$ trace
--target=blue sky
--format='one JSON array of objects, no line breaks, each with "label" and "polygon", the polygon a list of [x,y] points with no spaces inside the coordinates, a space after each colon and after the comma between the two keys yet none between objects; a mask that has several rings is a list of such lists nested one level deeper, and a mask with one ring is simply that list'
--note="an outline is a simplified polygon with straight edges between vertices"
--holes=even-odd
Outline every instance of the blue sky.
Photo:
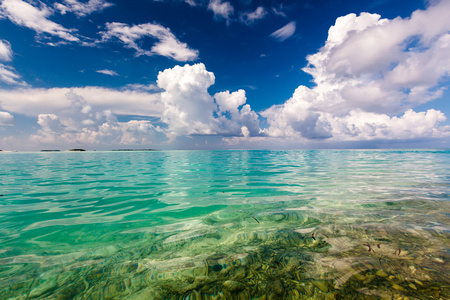
[{"label": "blue sky", "polygon": [[118,148],[199,149],[271,148],[276,149],[309,148],[384,148],[449,147],[450,125],[449,121],[450,25],[450,1],[415,1],[391,0],[357,1],[149,0],[118,1],[112,0],[68,0],[52,1],[0,0],[0,150],[25,150],[81,148],[103,150]]}]

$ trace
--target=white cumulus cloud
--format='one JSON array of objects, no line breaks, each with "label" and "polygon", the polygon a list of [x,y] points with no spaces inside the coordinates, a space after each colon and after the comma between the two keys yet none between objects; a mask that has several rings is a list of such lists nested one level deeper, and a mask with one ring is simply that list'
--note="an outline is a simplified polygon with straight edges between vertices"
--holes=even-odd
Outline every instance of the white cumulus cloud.
[{"label": "white cumulus cloud", "polygon": [[48,19],[48,18],[53,12],[53,10],[41,2],[33,2],[40,7],[38,7],[21,0],[3,0],[0,5],[0,16],[8,19],[15,24],[19,26],[26,27],[33,30],[39,34],[46,34],[58,37],[65,41],[74,42],[80,42],[79,38],[74,35],[75,30],[66,28]]},{"label": "white cumulus cloud", "polygon": [[208,93],[208,88],[215,83],[215,77],[213,73],[206,70],[206,67],[202,63],[193,65],[177,66],[159,73],[157,83],[160,88],[164,89],[161,98],[164,104],[164,112],[161,120],[168,125],[167,134],[171,137],[183,135],[241,135],[243,126],[247,127],[250,134],[259,134],[259,123],[257,115],[246,102],[245,91],[241,90],[231,93],[228,91],[222,92],[212,96]]},{"label": "white cumulus cloud", "polygon": [[352,111],[344,117],[330,117],[329,119],[333,129],[333,135],[338,139],[352,139],[348,137],[353,137],[357,140],[386,139],[408,139],[421,138],[444,137],[450,135],[450,126],[438,127],[439,123],[445,121],[446,117],[442,112],[432,109],[425,112],[414,112],[411,108],[400,116],[395,116],[391,117],[385,114],[380,114],[368,112]]},{"label": "white cumulus cloud", "polygon": [[103,110],[88,104],[84,98],[70,90],[64,97],[71,102],[70,108],[60,111],[56,114],[47,113],[38,115],[38,119],[37,123],[41,126],[38,132],[30,137],[31,141],[38,144],[55,144],[78,145],[107,144],[112,145],[129,144],[151,144],[155,131],[155,127],[147,121],[138,121],[134,120],[127,122],[119,122],[114,114],[109,110]]},{"label": "white cumulus cloud", "polygon": [[[111,39],[116,38],[124,44],[128,48],[136,50],[136,55],[146,55],[150,56],[155,55],[159,55],[171,58],[178,61],[191,61],[198,58],[198,51],[189,48],[187,44],[179,41],[171,31],[170,29],[155,23],[149,23],[138,25],[129,26],[128,24],[114,22],[112,23],[107,23],[106,26],[107,31],[101,32],[103,41],[111,40]],[[137,42],[145,37],[150,37],[156,39],[157,41],[150,50],[143,49]]]},{"label": "white cumulus cloud", "polygon": [[230,2],[223,2],[220,0],[210,0],[208,6],[208,10],[212,11],[213,12],[215,17],[218,18],[222,18],[226,20],[230,20],[231,17],[234,13],[234,9]]},{"label": "white cumulus cloud", "polygon": [[0,125],[12,125],[14,122],[14,116],[8,112],[0,111]]},{"label": "white cumulus cloud", "polygon": [[256,136],[260,134],[260,129],[258,116],[256,112],[252,111],[250,105],[245,103],[247,99],[245,91],[241,89],[235,92],[230,93],[229,91],[220,92],[215,94],[214,97],[215,101],[218,106],[218,112],[220,123],[220,127],[222,130],[222,134],[236,136],[242,135],[246,137],[249,136]]},{"label": "white cumulus cloud", "polygon": [[261,6],[259,6],[255,11],[247,13],[241,13],[240,16],[240,20],[245,23],[247,24],[251,24],[260,19],[262,19],[267,16],[267,12],[265,8]]},{"label": "white cumulus cloud", "polygon": [[273,106],[262,113],[270,125],[264,132],[269,135],[280,137],[297,137],[305,139],[356,140],[375,139],[404,139],[430,137],[442,137],[450,134],[448,126],[439,126],[446,118],[443,113],[432,109],[425,112],[416,112],[411,109],[417,106],[440,97],[443,90],[441,83],[448,79],[450,72],[450,20],[447,16],[450,12],[450,1],[442,1],[424,10],[415,11],[410,18],[383,19],[377,14],[362,13],[358,16],[352,13],[337,19],[335,25],[330,28],[325,46],[316,53],[307,57],[308,66],[303,70],[312,75],[316,86],[312,88],[301,86],[297,88],[291,99],[280,105]]},{"label": "white cumulus cloud", "polygon": [[281,42],[289,38],[295,34],[296,28],[296,23],[295,21],[291,21],[286,25],[272,33],[270,36],[280,42]]},{"label": "white cumulus cloud", "polygon": [[208,72],[203,64],[198,64],[191,66],[186,64],[184,67],[178,66],[159,73],[157,83],[164,91],[161,95],[162,102],[164,103],[164,112],[161,120],[169,126],[169,131],[176,135],[209,134],[215,134],[217,131],[217,121],[213,118],[213,113],[216,108],[213,99],[207,90],[215,81],[215,77],[212,72]]},{"label": "white cumulus cloud", "polygon": [[[159,141],[169,140],[173,141],[178,137],[187,136],[210,135],[232,137],[251,137],[260,135],[259,119],[257,115],[246,102],[246,95],[244,89],[233,92],[226,91],[210,95],[208,89],[215,81],[215,77],[202,63],[193,65],[177,66],[159,73],[156,85],[129,85],[121,90],[115,90],[97,87],[40,89],[36,88],[20,88],[13,90],[0,90],[0,107],[8,113],[20,114],[37,118],[40,130],[32,134],[32,141],[36,144],[63,145],[72,141],[76,144],[95,144],[99,145],[118,144],[151,144],[157,135]],[[129,122],[118,122],[117,115],[126,116]]]}]

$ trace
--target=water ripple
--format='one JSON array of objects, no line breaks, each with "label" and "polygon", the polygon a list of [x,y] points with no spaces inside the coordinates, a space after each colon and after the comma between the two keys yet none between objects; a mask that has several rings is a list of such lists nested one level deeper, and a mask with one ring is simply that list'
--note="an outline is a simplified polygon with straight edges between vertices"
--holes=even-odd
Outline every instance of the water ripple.
[{"label": "water ripple", "polygon": [[[231,244],[238,248],[246,243],[246,251],[259,249],[258,241],[270,241],[282,237],[300,243],[307,243],[297,235],[302,234],[313,244],[312,233],[322,232],[321,240],[332,233],[341,236],[328,239],[332,255],[360,247],[362,252],[369,236],[386,236],[394,248],[394,239],[408,243],[399,232],[405,232],[412,241],[433,238],[436,253],[449,250],[443,241],[450,227],[450,150],[408,151],[340,151],[328,150],[324,151],[184,151],[136,152],[36,153],[4,153],[0,155],[0,242],[0,274],[22,280],[29,271],[60,265],[64,268],[86,270],[97,264],[99,258],[124,262],[153,253],[163,256],[185,245],[201,257],[205,256],[195,246],[196,241],[202,241],[205,251],[213,251],[217,248],[232,250]],[[343,283],[356,273],[338,275],[339,281]],[[390,228],[391,232],[383,233],[384,228]],[[325,257],[320,263],[327,265]],[[223,262],[220,269],[228,264]]]}]

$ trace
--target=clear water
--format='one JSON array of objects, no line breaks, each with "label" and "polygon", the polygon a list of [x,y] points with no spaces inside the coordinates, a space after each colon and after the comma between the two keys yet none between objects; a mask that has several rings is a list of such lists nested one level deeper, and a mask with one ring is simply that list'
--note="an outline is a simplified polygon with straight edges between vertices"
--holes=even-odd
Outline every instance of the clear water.
[{"label": "clear water", "polygon": [[395,151],[339,151],[186,151],[118,152],[0,153],[0,299],[340,299],[450,299],[450,150]]}]

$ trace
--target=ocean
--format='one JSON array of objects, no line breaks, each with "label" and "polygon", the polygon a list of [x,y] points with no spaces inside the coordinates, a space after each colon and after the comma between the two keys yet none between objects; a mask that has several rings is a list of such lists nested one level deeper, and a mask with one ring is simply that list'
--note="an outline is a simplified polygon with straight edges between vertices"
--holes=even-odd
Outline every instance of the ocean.
[{"label": "ocean", "polygon": [[306,151],[168,151],[0,153],[0,299],[450,299],[450,150],[310,150]]}]

